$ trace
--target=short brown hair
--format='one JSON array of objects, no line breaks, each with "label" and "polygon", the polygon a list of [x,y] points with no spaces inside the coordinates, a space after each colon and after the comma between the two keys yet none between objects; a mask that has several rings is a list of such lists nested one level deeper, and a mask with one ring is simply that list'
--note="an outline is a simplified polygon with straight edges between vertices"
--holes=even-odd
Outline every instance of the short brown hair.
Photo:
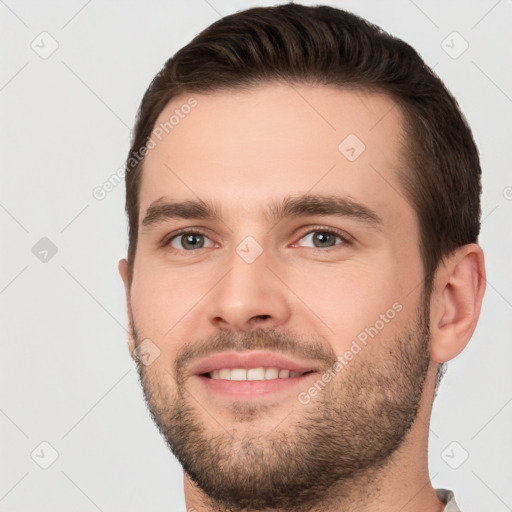
[{"label": "short brown hair", "polygon": [[387,94],[400,106],[404,117],[404,125],[406,164],[398,177],[406,197],[417,213],[420,229],[420,248],[424,271],[424,297],[430,298],[433,276],[440,261],[458,247],[470,243],[477,242],[480,226],[481,172],[478,153],[471,131],[456,101],[435,73],[428,67],[412,47],[365,20],[349,12],[326,6],[309,7],[291,3],[279,6],[253,8],[227,16],[210,25],[166,62],[163,68],[154,78],[144,96],[139,109],[126,169],[126,206],[129,222],[129,243],[128,258],[131,275],[135,258],[138,234],[139,197],[143,160],[132,159],[132,155],[147,143],[159,115],[170,100],[179,94],[246,88],[271,82],[297,83],[363,89]]}]

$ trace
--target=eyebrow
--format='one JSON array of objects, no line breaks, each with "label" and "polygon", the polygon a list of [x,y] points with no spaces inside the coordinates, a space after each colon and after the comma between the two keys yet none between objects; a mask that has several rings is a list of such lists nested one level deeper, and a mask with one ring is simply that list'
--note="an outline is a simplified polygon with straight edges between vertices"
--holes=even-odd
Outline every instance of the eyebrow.
[{"label": "eyebrow", "polygon": [[[270,222],[277,223],[286,218],[296,218],[310,216],[333,216],[353,219],[373,228],[380,229],[383,224],[382,218],[372,209],[348,197],[342,197],[334,195],[308,194],[297,196],[289,196],[279,201],[273,201],[264,212],[265,218]],[[149,206],[142,222],[142,227],[148,227],[172,219],[214,220],[219,217],[220,207],[216,204],[211,204],[201,200],[190,200],[179,202],[167,201],[162,197]]]},{"label": "eyebrow", "polygon": [[218,217],[218,212],[216,207],[201,200],[189,200],[181,202],[167,202],[161,198],[150,205],[142,222],[142,226],[147,227],[163,222],[168,219],[198,219],[211,220]]},{"label": "eyebrow", "polygon": [[296,197],[289,197],[284,199],[280,202],[273,202],[265,214],[269,221],[276,222],[288,217],[323,216],[348,217],[376,228],[383,225],[383,221],[379,215],[370,208],[347,197],[342,197],[334,195],[306,194]]}]

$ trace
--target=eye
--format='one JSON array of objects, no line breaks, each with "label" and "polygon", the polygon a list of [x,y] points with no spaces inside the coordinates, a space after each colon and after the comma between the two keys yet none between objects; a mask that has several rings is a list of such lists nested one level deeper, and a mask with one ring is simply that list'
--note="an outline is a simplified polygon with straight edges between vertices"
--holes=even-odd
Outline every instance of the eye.
[{"label": "eye", "polygon": [[346,245],[350,244],[349,239],[338,232],[331,229],[326,229],[322,228],[309,231],[305,235],[301,237],[297,245],[304,247],[311,247],[319,249],[322,248],[329,248],[338,245]]},{"label": "eye", "polygon": [[214,243],[204,234],[196,231],[182,231],[182,232],[174,235],[166,241],[165,245],[172,247],[173,249],[180,250],[191,251],[207,247],[213,247]]}]

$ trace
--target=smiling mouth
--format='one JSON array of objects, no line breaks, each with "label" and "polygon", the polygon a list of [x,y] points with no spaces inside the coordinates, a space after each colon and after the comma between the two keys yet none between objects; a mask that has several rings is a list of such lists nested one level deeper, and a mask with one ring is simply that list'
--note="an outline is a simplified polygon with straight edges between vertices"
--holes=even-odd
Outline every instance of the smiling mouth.
[{"label": "smiling mouth", "polygon": [[255,368],[229,368],[217,369],[200,375],[202,376],[214,380],[247,381],[263,381],[283,379],[288,379],[302,376],[313,372],[312,370],[308,371],[293,371],[284,368],[270,367],[257,367]]}]

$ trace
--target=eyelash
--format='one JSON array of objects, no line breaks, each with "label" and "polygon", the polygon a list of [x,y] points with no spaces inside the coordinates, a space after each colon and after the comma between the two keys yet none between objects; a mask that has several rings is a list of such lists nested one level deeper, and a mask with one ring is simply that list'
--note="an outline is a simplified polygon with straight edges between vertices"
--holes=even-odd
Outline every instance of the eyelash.
[{"label": "eyelash", "polygon": [[[298,242],[306,235],[317,232],[325,233],[335,235],[341,239],[342,243],[331,247],[322,248],[318,247],[311,247],[310,249],[317,251],[325,252],[344,245],[351,245],[354,239],[346,233],[330,228],[321,226],[317,226],[312,228],[308,228],[301,232],[298,238]],[[174,248],[170,246],[171,241],[180,236],[188,234],[198,234],[208,238],[208,235],[200,229],[194,228],[185,228],[164,238],[161,244],[164,247],[169,249],[174,252],[187,252],[192,253],[197,251],[192,250],[188,251]]]},{"label": "eyelash", "polygon": [[170,243],[176,238],[183,235],[190,234],[198,234],[203,236],[208,237],[208,235],[199,229],[195,228],[185,228],[164,238],[161,243],[162,247],[168,248],[172,251],[183,252],[196,252],[194,251],[184,251],[176,249],[170,246]]},{"label": "eyelash", "polygon": [[[353,242],[353,238],[348,235],[347,233],[337,230],[333,228],[321,226],[317,226],[312,228],[310,227],[301,232],[298,239],[302,239],[306,235],[317,232],[326,233],[334,235],[340,238],[343,243],[342,245],[349,245]],[[312,248],[315,249],[325,251],[325,250],[332,249],[337,246],[322,248]]]}]

